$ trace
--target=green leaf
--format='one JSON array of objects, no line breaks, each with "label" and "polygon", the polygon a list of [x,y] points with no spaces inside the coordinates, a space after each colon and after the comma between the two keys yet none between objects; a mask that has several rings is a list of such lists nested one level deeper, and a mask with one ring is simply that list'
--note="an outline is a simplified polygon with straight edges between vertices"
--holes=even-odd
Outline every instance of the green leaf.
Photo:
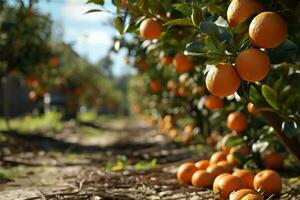
[{"label": "green leaf", "polygon": [[192,15],[192,9],[190,5],[191,4],[183,3],[178,3],[173,5],[175,9],[182,13],[188,17]]},{"label": "green leaf", "polygon": [[194,26],[191,20],[192,19],[186,18],[181,18],[177,19],[171,20],[164,24],[165,25],[171,25],[186,26]]},{"label": "green leaf", "polygon": [[275,109],[277,110],[279,109],[278,98],[277,92],[269,86],[264,84],[263,86],[262,84],[262,94],[267,102]]},{"label": "green leaf", "polygon": [[123,26],[121,17],[117,17],[114,22],[114,23],[115,28],[120,32],[118,33],[123,34],[124,28]]},{"label": "green leaf", "polygon": [[249,96],[250,100],[256,105],[263,105],[265,102],[263,97],[260,93],[255,87],[251,85],[250,87]]},{"label": "green leaf", "polygon": [[226,140],[225,145],[227,147],[232,147],[237,146],[244,143],[244,141],[242,137],[236,136],[237,137],[232,137]]},{"label": "green leaf", "polygon": [[206,21],[202,22],[200,24],[200,29],[201,33],[205,34],[213,38],[216,38],[218,35],[218,27],[215,23]]},{"label": "green leaf", "polygon": [[293,43],[293,42],[289,40],[285,40],[281,45],[274,49],[269,50],[268,53],[269,56],[271,60],[272,65],[273,64],[278,64],[286,61],[290,58],[296,55],[297,55],[298,49],[297,45]]},{"label": "green leaf", "polygon": [[205,48],[205,41],[203,40],[199,40],[201,41],[196,41],[188,44],[185,49],[188,55],[195,55],[202,56],[206,55],[207,52]]},{"label": "green leaf", "polygon": [[286,121],[288,122],[283,122],[282,125],[282,130],[284,133],[288,138],[292,138],[296,136],[299,132],[298,128],[300,128],[297,125],[297,123],[293,121]]},{"label": "green leaf", "polygon": [[192,6],[192,13],[191,17],[193,24],[197,27],[199,26],[201,21],[202,21],[203,17],[202,9],[201,8],[197,3],[193,3]]},{"label": "green leaf", "polygon": [[104,5],[104,0],[89,0],[85,3],[88,4],[92,3],[100,5]]},{"label": "green leaf", "polygon": [[245,163],[246,162],[246,158],[241,154],[238,152],[234,152],[233,155],[240,163]]}]

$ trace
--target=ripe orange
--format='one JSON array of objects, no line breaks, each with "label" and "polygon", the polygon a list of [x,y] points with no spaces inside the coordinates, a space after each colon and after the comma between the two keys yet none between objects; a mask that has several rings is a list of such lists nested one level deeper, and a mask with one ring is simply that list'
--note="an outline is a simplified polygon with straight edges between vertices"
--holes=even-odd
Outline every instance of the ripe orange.
[{"label": "ripe orange", "polygon": [[128,8],[128,4],[127,0],[121,0],[120,7],[124,9],[127,9]]},{"label": "ripe orange", "polygon": [[192,90],[192,94],[195,95],[203,96],[205,93],[205,88],[199,85],[195,84],[194,86],[193,84]]},{"label": "ripe orange", "polygon": [[186,73],[182,74],[179,76],[179,82],[181,85],[185,85],[188,81],[189,79],[189,75]]},{"label": "ripe orange", "polygon": [[237,72],[242,79],[251,82],[255,82],[260,81],[266,77],[270,70],[270,59],[268,55],[260,50],[254,48],[250,48],[242,52],[237,56],[236,61],[236,68]]},{"label": "ripe orange", "polygon": [[57,68],[59,64],[59,61],[57,57],[52,57],[49,61],[49,65],[54,68]]},{"label": "ripe orange", "polygon": [[257,115],[258,114],[257,110],[255,106],[252,102],[249,102],[247,105],[247,109],[249,113],[253,115]]},{"label": "ripe orange", "polygon": [[193,64],[191,60],[185,55],[180,53],[177,53],[173,59],[173,64],[177,73],[180,74],[185,73],[189,71],[193,68]]},{"label": "ripe orange", "polygon": [[163,120],[165,123],[170,122],[174,121],[173,120],[172,116],[171,115],[167,115],[165,116],[164,116]]},{"label": "ripe orange", "polygon": [[178,89],[178,95],[181,97],[186,97],[188,94],[187,88],[183,86],[180,86]]},{"label": "ripe orange", "polygon": [[227,175],[229,176],[225,176],[218,181],[217,184],[216,188],[214,188],[214,193],[218,194],[221,200],[222,199],[227,199],[229,196],[231,192],[241,189],[244,187],[242,180],[238,177],[231,175]]},{"label": "ripe orange", "polygon": [[208,110],[217,110],[223,107],[224,105],[223,100],[219,97],[213,95],[209,95],[211,96],[208,96],[205,98],[204,105]]},{"label": "ripe orange", "polygon": [[235,131],[239,131],[237,132],[244,131],[247,127],[247,119],[245,115],[239,112],[233,112],[229,114],[227,118],[227,126],[230,130]]},{"label": "ripe orange", "polygon": [[243,145],[236,146],[231,148],[229,153],[232,154],[235,152],[237,152],[242,155],[245,156],[249,155],[250,154],[250,150],[248,146],[245,144],[241,144]]},{"label": "ripe orange", "polygon": [[217,191],[218,189],[218,182],[223,178],[227,176],[230,176],[232,174],[228,173],[223,173],[219,175],[214,179],[213,186],[213,191]]},{"label": "ripe orange", "polygon": [[167,87],[170,91],[171,90],[177,89],[177,83],[173,80],[169,80],[167,83]]},{"label": "ripe orange", "polygon": [[256,46],[260,48],[274,48],[278,46],[284,41],[287,36],[288,32],[288,28],[286,23],[282,17],[276,13],[274,12],[262,12],[255,17],[250,24],[249,31],[249,36],[251,40],[252,43]]},{"label": "ripe orange", "polygon": [[254,177],[254,181],[253,183],[254,189],[258,190],[260,187],[266,195],[269,196],[273,194],[279,194],[282,188],[282,183],[280,175],[275,171],[271,170],[264,170],[260,172]]},{"label": "ripe orange", "polygon": [[[232,192],[229,197],[229,200],[263,200],[260,194],[256,191],[252,189],[240,189],[240,190]],[[250,196],[252,198],[249,198],[249,194]],[[253,197],[256,196],[258,197]],[[252,196],[253,195],[255,196]]]},{"label": "ripe orange", "polygon": [[237,74],[235,70],[230,64],[226,63],[220,63],[216,65],[211,67],[208,72],[206,78],[206,85],[209,92],[216,96],[228,96],[234,94],[238,89],[240,85],[240,79]]},{"label": "ripe orange", "polygon": [[146,18],[140,25],[140,35],[146,39],[152,40],[157,39],[160,37],[161,31],[161,24],[157,21],[151,18]]},{"label": "ripe orange", "polygon": [[231,148],[230,147],[226,147],[225,145],[228,139],[236,137],[240,137],[238,135],[234,133],[230,133],[230,134],[225,135],[222,140],[221,143],[221,148],[224,152],[228,154],[229,153]]},{"label": "ripe orange", "polygon": [[219,161],[217,164],[217,165],[222,166],[225,170],[225,172],[230,173],[231,173],[234,167],[234,165],[226,160],[222,160],[224,161]]},{"label": "ripe orange", "polygon": [[143,59],[139,59],[141,60],[136,60],[134,64],[134,68],[135,67],[141,70],[146,70],[150,67],[147,61]]},{"label": "ripe orange", "polygon": [[174,139],[172,140],[176,139],[179,134],[177,129],[173,129],[171,130],[170,130],[169,134],[170,138]]},{"label": "ripe orange", "polygon": [[151,80],[150,83],[150,90],[154,93],[159,93],[161,90],[161,85],[160,81],[156,80]]},{"label": "ripe orange", "polygon": [[264,200],[262,196],[259,194],[248,194],[241,199],[242,200]]},{"label": "ripe orange", "polygon": [[222,151],[217,151],[219,152],[215,152],[214,155],[213,153],[210,159],[210,163],[215,163],[215,164],[219,162],[220,161],[226,160],[226,153]]},{"label": "ripe orange", "polygon": [[199,170],[195,172],[192,177],[191,181],[193,186],[196,187],[208,187],[212,186],[214,179],[214,177],[209,173],[204,170]]},{"label": "ripe orange", "polygon": [[220,166],[216,164],[210,164],[210,166],[205,170],[208,172],[212,174],[214,178],[215,177],[216,177],[221,174],[225,173],[225,171],[224,167]]},{"label": "ripe orange", "polygon": [[244,169],[239,170],[235,171],[232,175],[236,176],[241,178],[244,184],[245,188],[252,189],[253,189],[253,185],[254,175],[251,171]]},{"label": "ripe orange", "polygon": [[275,151],[270,151],[272,152],[269,152],[265,155],[263,160],[264,164],[264,165],[266,169],[279,170],[283,168],[284,160],[283,156],[279,153]]},{"label": "ripe orange", "polygon": [[187,162],[183,164],[177,169],[177,179],[180,183],[184,184],[188,184],[192,182],[191,181],[192,175],[199,169],[194,165],[195,164],[191,162]]},{"label": "ripe orange", "polygon": [[183,136],[182,140],[183,144],[189,144],[192,138],[193,134],[193,127],[191,125],[187,125],[187,127],[186,125],[183,132]]},{"label": "ripe orange", "polygon": [[34,91],[30,91],[28,95],[28,97],[30,100],[31,101],[36,101],[38,98],[38,96],[36,92]]},{"label": "ripe orange", "polygon": [[166,56],[166,55],[162,57],[160,61],[162,65],[167,66],[171,64],[173,60],[174,59],[170,56]]},{"label": "ripe orange", "polygon": [[230,28],[238,25],[246,20],[250,17],[254,15],[263,11],[265,9],[264,8],[260,3],[255,0],[232,0],[227,10],[227,17]]},{"label": "ripe orange", "polygon": [[206,170],[210,165],[210,160],[202,160],[197,162],[196,161],[195,166],[200,170]]}]

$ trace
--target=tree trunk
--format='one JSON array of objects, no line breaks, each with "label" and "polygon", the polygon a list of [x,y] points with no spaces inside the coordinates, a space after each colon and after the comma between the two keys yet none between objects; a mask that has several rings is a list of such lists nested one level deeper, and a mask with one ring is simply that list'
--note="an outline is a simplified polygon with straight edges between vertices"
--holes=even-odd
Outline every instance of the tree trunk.
[{"label": "tree trunk", "polygon": [[279,138],[281,142],[291,154],[292,154],[296,161],[299,166],[300,166],[300,143],[297,139],[293,138],[288,138],[282,130],[281,126],[282,126],[283,121],[282,118],[273,112],[267,111],[261,111],[262,116],[266,119],[266,120],[274,129],[278,138]]},{"label": "tree trunk", "polygon": [[7,76],[3,76],[1,80],[3,89],[3,109],[6,125],[8,130],[10,130],[10,108],[9,91],[9,81]]}]

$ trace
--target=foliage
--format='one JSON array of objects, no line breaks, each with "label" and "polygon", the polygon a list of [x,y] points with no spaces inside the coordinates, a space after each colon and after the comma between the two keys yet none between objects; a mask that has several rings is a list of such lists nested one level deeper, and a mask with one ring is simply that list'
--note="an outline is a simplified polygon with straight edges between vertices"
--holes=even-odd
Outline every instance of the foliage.
[{"label": "foliage", "polygon": [[[272,64],[271,70],[267,77],[259,82],[253,82],[241,81],[241,86],[235,95],[224,98],[225,107],[217,111],[210,111],[203,106],[206,97],[196,89],[205,88],[205,76],[211,65],[215,65],[221,62],[231,63],[235,68],[235,59],[240,52],[253,46],[249,40],[248,28],[252,17],[235,27],[229,27],[226,18],[226,14],[230,1],[210,0],[199,1],[155,0],[126,1],[114,0],[116,16],[114,25],[121,35],[115,38],[115,43],[128,50],[128,59],[133,67],[138,68],[139,74],[130,84],[137,92],[130,95],[135,111],[151,117],[153,122],[161,122],[166,115],[172,115],[174,120],[173,128],[181,128],[187,124],[181,125],[180,121],[187,118],[192,120],[192,124],[200,129],[199,133],[207,138],[214,129],[225,135],[228,131],[226,124],[226,118],[230,112],[239,111],[247,115],[249,125],[247,130],[244,134],[244,141],[250,146],[263,147],[262,143],[267,142],[268,148],[281,148],[274,134],[298,140],[300,144],[300,113],[299,100],[300,88],[299,83],[299,60],[298,47],[300,43],[299,33],[300,23],[299,7],[300,3],[296,1],[259,1],[266,9],[280,14],[288,24],[289,30],[289,36],[281,45],[275,48],[265,50],[269,56]],[[177,52],[187,54],[195,65],[194,69],[188,72],[185,79],[182,75],[176,73],[172,65],[164,66],[161,62],[162,56],[169,56],[174,57]],[[145,18],[154,18],[162,24],[162,32],[157,40],[146,40],[139,35],[139,26]],[[154,93],[149,86],[150,80],[159,80],[163,89],[158,93]],[[247,112],[246,104],[251,101],[262,115],[253,116]],[[105,3],[93,1],[101,10],[105,10]],[[274,125],[274,119],[270,120],[264,113],[268,112],[272,118],[278,118],[284,122],[277,121]],[[284,143],[286,148],[296,150],[290,144]],[[255,155],[244,160],[256,160]],[[169,87],[170,80],[173,81],[173,89]],[[227,145],[240,144],[235,141]],[[278,128],[278,123],[282,128],[282,133]],[[208,91],[204,89],[204,94],[209,95]],[[129,33],[132,37],[126,37]]]}]

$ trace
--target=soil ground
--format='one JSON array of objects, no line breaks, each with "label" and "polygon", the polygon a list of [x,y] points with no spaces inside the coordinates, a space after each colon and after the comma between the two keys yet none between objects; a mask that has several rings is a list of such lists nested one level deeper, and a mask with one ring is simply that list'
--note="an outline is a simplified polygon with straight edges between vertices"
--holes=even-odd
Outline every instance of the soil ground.
[{"label": "soil ground", "polygon": [[[63,130],[50,137],[45,130],[38,133],[2,132],[10,139],[2,145],[0,155],[0,173],[0,200],[28,200],[43,199],[56,200],[66,199],[73,200],[80,199],[97,200],[108,199],[125,200],[129,199],[136,200],[149,199],[153,200],[164,199],[168,200],[183,199],[207,200],[215,198],[211,190],[203,188],[196,189],[192,187],[178,185],[175,176],[176,168],[181,163],[188,160],[195,161],[208,158],[212,150],[205,146],[198,145],[188,146],[182,146],[172,142],[168,138],[158,134],[156,129],[136,119],[120,119],[102,120],[94,124],[88,123],[68,122],[64,123]],[[284,178],[284,188],[280,199],[300,200],[300,170],[286,169],[282,174]],[[84,127],[88,129],[93,129],[93,134],[87,134],[77,127]]]}]

